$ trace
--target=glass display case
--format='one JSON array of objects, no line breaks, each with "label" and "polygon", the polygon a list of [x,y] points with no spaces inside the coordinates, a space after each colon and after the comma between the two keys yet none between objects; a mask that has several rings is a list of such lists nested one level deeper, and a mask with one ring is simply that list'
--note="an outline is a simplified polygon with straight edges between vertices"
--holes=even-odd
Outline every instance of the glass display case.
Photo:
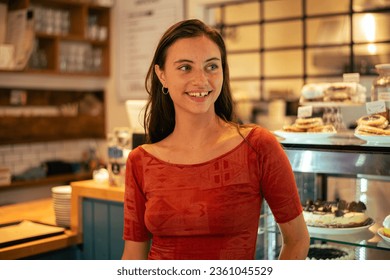
[{"label": "glass display case", "polygon": [[[289,139],[279,138],[285,150],[294,171],[302,203],[309,199],[315,200],[319,198],[324,200],[333,201],[338,198],[350,201],[363,201],[367,207],[366,214],[373,219],[374,223],[368,226],[346,230],[340,229],[327,230],[309,229],[311,243],[329,243],[352,248],[355,253],[355,259],[390,259],[390,243],[386,242],[378,233],[384,219],[390,212],[390,137],[385,136],[376,141],[365,141],[354,136],[352,132],[344,132],[331,137],[311,139],[302,135],[301,139]],[[267,205],[263,210],[260,226],[257,258],[272,259],[277,258],[281,242],[279,232]]]}]

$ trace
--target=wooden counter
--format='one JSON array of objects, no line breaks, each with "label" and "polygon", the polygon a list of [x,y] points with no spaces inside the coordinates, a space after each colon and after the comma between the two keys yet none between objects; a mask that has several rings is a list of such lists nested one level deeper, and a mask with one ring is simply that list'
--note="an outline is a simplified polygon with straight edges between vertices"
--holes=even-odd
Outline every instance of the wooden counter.
[{"label": "wooden counter", "polygon": [[[124,192],[124,188],[115,187],[111,187],[107,184],[101,184],[97,183],[92,180],[87,180],[83,181],[71,182],[72,189],[71,208],[71,227],[63,234],[11,246],[0,248],[0,259],[19,259],[29,257],[36,255],[66,248],[83,242],[82,223],[82,198],[89,198],[100,199],[110,201],[123,202]],[[9,205],[0,207],[0,224],[24,220],[30,220],[55,225],[55,217],[52,199],[48,198],[28,202]]]},{"label": "wooden counter", "polygon": [[[63,249],[78,243],[77,234],[67,229],[64,234],[53,236],[2,248],[0,248],[0,260],[20,259],[57,250]],[[55,225],[55,218],[52,198],[47,198],[28,202],[9,205],[0,207],[0,224],[24,220],[31,220],[49,224]]]}]

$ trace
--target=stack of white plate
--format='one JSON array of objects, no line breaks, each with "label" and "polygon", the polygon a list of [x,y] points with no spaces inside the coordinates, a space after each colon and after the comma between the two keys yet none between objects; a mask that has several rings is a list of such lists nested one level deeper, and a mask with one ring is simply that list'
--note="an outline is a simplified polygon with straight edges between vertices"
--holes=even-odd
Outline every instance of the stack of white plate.
[{"label": "stack of white plate", "polygon": [[62,186],[57,186],[52,188],[52,194],[55,216],[57,225],[63,227],[70,227],[71,195],[71,190],[72,190],[70,185],[66,185]]}]

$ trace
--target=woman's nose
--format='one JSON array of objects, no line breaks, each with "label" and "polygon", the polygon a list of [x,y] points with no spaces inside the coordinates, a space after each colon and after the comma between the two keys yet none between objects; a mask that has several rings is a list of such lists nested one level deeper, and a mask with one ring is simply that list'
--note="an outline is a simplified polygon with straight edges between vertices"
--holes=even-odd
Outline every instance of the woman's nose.
[{"label": "woman's nose", "polygon": [[203,85],[208,84],[208,79],[206,74],[203,70],[199,70],[194,72],[193,79],[192,79],[194,84],[197,85]]}]

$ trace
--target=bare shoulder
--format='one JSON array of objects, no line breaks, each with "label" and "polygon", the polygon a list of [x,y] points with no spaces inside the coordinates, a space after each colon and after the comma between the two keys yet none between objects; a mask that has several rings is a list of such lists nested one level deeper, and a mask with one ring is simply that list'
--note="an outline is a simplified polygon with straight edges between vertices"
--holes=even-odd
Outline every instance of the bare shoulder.
[{"label": "bare shoulder", "polygon": [[141,145],[142,149],[143,149],[147,152],[151,154],[153,154],[153,152],[156,148],[156,146],[155,148],[156,144],[143,144]]},{"label": "bare shoulder", "polygon": [[257,125],[253,125],[250,124],[246,125],[241,125],[239,128],[239,132],[244,138],[248,136],[251,131],[257,127]]},{"label": "bare shoulder", "polygon": [[144,144],[140,147],[149,154],[153,156],[162,160],[166,160],[170,157],[168,155],[173,151],[170,147],[166,145],[166,141],[165,139],[158,142],[156,143]]},{"label": "bare shoulder", "polygon": [[252,131],[256,126],[257,128],[257,125],[241,125],[240,127],[240,131],[244,134],[249,134],[251,130]]}]

